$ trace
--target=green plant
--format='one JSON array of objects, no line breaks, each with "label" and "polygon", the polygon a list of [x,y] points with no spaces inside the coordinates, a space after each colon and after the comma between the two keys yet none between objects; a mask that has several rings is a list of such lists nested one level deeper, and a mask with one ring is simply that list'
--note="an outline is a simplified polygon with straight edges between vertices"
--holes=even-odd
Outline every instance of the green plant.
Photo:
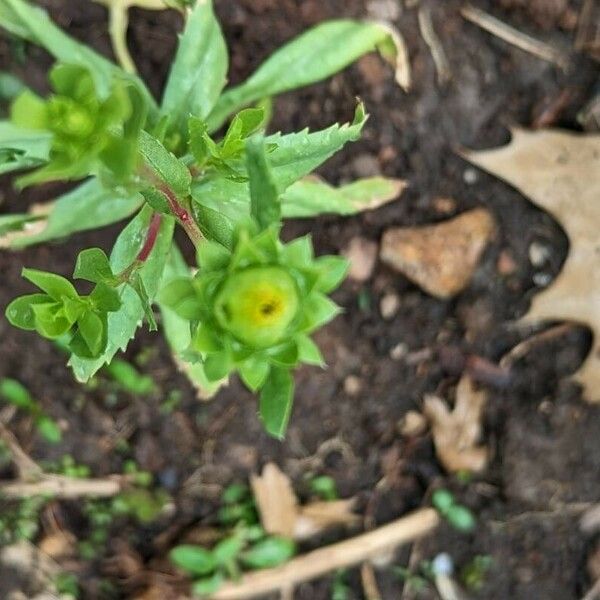
[{"label": "green plant", "polygon": [[493,565],[493,558],[489,555],[477,555],[461,568],[459,575],[459,579],[468,590],[474,591],[478,591],[482,589],[486,578],[489,571]]},{"label": "green plant", "polygon": [[39,530],[39,522],[40,512],[48,501],[48,498],[41,496],[34,496],[15,502],[8,502],[0,507],[0,546],[10,544],[22,540],[33,540],[36,536]]},{"label": "green plant", "polygon": [[174,548],[170,554],[171,562],[194,578],[193,593],[199,596],[205,596],[215,592],[227,578],[235,579],[239,578],[241,569],[253,570],[277,566],[289,560],[295,554],[295,544],[291,540],[276,536],[267,536],[260,526],[243,526],[235,529],[233,533],[219,542],[210,550],[195,545],[182,545]]},{"label": "green plant", "polygon": [[429,583],[428,579],[430,578],[429,565],[425,560],[419,567],[418,572],[414,572],[405,567],[396,566],[392,568],[392,573],[404,582],[406,589],[418,596],[425,592],[429,588]]},{"label": "green plant", "polygon": [[88,478],[91,474],[89,466],[82,464],[78,464],[71,455],[64,455],[57,461],[44,461],[43,466],[45,471],[60,474],[68,477],[82,479]]},{"label": "green plant", "polygon": [[432,496],[432,504],[437,510],[448,522],[451,526],[460,531],[469,532],[473,530],[476,526],[476,520],[472,512],[466,507],[456,502],[454,495],[446,489],[437,489]]},{"label": "green plant", "polygon": [[47,441],[54,444],[60,442],[62,438],[62,434],[60,428],[56,422],[43,411],[39,403],[34,399],[26,388],[19,382],[13,379],[8,378],[0,379],[0,397],[14,406],[22,410],[32,416],[36,428],[40,435]]},{"label": "green plant", "polygon": [[331,477],[323,475],[314,477],[310,480],[309,484],[311,492],[325,501],[333,501],[339,498],[336,481]]},{"label": "green plant", "polygon": [[[86,180],[81,185],[46,206],[43,213],[0,216],[0,231],[14,248],[66,237],[78,231],[101,227],[135,215],[119,236],[109,258],[99,247],[82,251],[77,260],[72,278],[87,282],[85,295],[63,276],[27,268],[22,274],[40,290],[12,301],[5,313],[13,325],[62,342],[71,354],[69,362],[77,379],[86,382],[128,344],[145,316],[150,329],[157,328],[152,306],[158,304],[167,338],[177,359],[197,386],[212,394],[224,379],[237,370],[250,389],[260,392],[260,413],[268,433],[282,438],[290,416],[294,386],[291,371],[300,363],[323,365],[321,354],[309,335],[340,311],[327,296],[345,276],[346,262],[338,257],[315,258],[308,236],[284,245],[279,238],[283,219],[328,213],[351,214],[369,207],[374,198],[393,198],[397,183],[376,176],[337,188],[307,176],[348,142],[357,140],[368,117],[360,103],[352,123],[334,125],[322,131],[266,135],[266,101],[280,93],[323,80],[374,49],[393,61],[397,51],[390,31],[379,24],[345,20],[325,22],[294,39],[267,59],[246,82],[223,91],[228,65],[227,49],[210,0],[185,4],[186,23],[160,105],[136,75],[128,73],[65,34],[49,20],[45,12],[23,0],[0,0],[0,26],[18,38],[40,45],[56,58],[57,64],[50,73],[52,92],[46,100],[26,88],[12,103],[10,120],[0,121],[0,173],[29,170],[15,180],[18,188],[54,180]],[[199,271],[193,276],[172,239],[175,225],[180,225],[196,248]]]}]

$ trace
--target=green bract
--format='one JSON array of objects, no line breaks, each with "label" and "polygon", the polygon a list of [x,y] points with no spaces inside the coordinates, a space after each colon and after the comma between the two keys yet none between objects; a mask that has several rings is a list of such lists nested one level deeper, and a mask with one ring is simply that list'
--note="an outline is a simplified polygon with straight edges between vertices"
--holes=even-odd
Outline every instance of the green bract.
[{"label": "green bract", "polygon": [[[0,27],[24,41],[41,46],[57,61],[49,76],[52,92],[47,99],[12,80],[7,106],[0,106],[0,143],[0,174],[28,171],[16,180],[19,187],[54,180],[82,180],[74,189],[30,213],[0,215],[0,245],[15,248],[57,239],[131,218],[118,237],[109,256],[96,247],[81,252],[73,276],[94,284],[90,294],[82,296],[65,277],[25,268],[24,275],[42,291],[16,299],[5,309],[8,320],[14,325],[68,345],[71,352],[69,363],[77,379],[86,382],[126,347],[144,320],[155,330],[154,306],[160,310],[162,326],[176,358],[202,395],[212,395],[225,377],[236,370],[251,390],[261,390],[259,412],[269,434],[282,437],[289,419],[294,388],[292,369],[300,363],[323,365],[323,358],[309,335],[336,315],[339,309],[327,296],[342,280],[347,265],[337,257],[315,258],[309,237],[283,244],[279,238],[283,218],[310,217],[325,213],[352,214],[395,196],[399,182],[375,177],[336,187],[309,175],[340,149],[359,138],[368,118],[360,102],[350,123],[336,123],[322,130],[266,134],[275,95],[326,79],[368,52],[379,51],[388,59],[395,54],[393,36],[385,25],[349,20],[327,21],[298,36],[273,54],[245,82],[227,89],[228,49],[210,0],[185,0],[185,24],[161,100],[157,101],[137,75],[125,45],[123,7],[111,0],[111,33],[123,69],[67,35],[40,8],[26,0],[0,0]],[[194,277],[173,239],[176,224],[183,229],[197,250],[199,271]],[[161,8],[155,1],[142,3],[150,8]]]}]

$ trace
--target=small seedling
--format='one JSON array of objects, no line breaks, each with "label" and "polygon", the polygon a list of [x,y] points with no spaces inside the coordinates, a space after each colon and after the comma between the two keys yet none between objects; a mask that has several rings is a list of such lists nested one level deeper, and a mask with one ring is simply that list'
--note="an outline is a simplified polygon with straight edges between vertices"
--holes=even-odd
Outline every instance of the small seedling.
[{"label": "small seedling", "polygon": [[332,584],[331,595],[331,600],[350,600],[351,596],[351,589],[346,582],[348,571],[349,570],[343,569],[336,571]]},{"label": "small seedling", "polygon": [[[43,10],[25,0],[0,0],[0,26],[14,36],[43,46],[58,61],[49,73],[50,94],[45,98],[26,88],[12,101],[9,120],[0,121],[0,173],[23,172],[15,181],[19,189],[52,181],[79,181],[80,185],[52,203],[46,216],[27,214],[0,216],[0,236],[9,226],[13,248],[64,238],[79,231],[98,228],[134,216],[117,239],[109,258],[101,248],[83,249],[76,261],[72,279],[87,282],[84,294],[67,277],[34,269],[23,269],[23,275],[37,290],[14,300],[6,309],[7,319],[15,326],[61,342],[70,352],[69,364],[79,382],[88,382],[104,365],[135,393],[150,393],[151,382],[132,377],[130,369],[112,359],[129,344],[144,317],[151,331],[157,328],[153,305],[157,303],[166,336],[178,361],[200,389],[211,394],[235,372],[253,392],[260,392],[259,413],[268,433],[282,439],[290,419],[294,390],[293,370],[302,363],[323,366],[323,358],[311,335],[341,312],[329,296],[345,277],[347,262],[336,256],[315,257],[309,236],[284,243],[279,238],[284,219],[330,213],[349,215],[368,208],[374,196],[392,196],[397,184],[376,176],[337,188],[308,176],[346,144],[359,138],[368,116],[360,103],[350,124],[335,124],[322,131],[267,135],[268,103],[279,94],[326,79],[375,49],[393,63],[398,53],[390,28],[373,22],[334,20],[319,24],[272,54],[246,82],[227,89],[228,50],[210,0],[184,3],[185,25],[160,104],[133,70],[123,36],[127,3],[105,0],[112,10],[111,32],[125,71],[64,33]],[[176,224],[184,230],[197,253],[198,271],[193,275],[172,238]],[[24,230],[32,220],[39,220],[36,234]],[[136,0],[137,4],[157,6],[156,0]]]},{"label": "small seedling", "polygon": [[474,530],[476,526],[476,520],[472,512],[465,506],[457,503],[453,494],[447,490],[443,489],[439,489],[434,492],[432,496],[432,504],[438,511],[448,522],[451,526],[458,530],[466,533]]},{"label": "small seedling", "polygon": [[61,599],[68,600],[80,598],[80,590],[78,580],[74,574],[62,572],[55,576],[53,581],[56,592],[60,595]]},{"label": "small seedling", "polygon": [[32,416],[35,426],[39,434],[49,443],[56,444],[60,442],[62,438],[62,434],[60,428],[56,422],[43,411],[40,404],[34,399],[26,388],[15,379],[5,378],[0,381],[0,397],[14,406]]},{"label": "small seedling", "polygon": [[156,391],[156,384],[150,376],[141,374],[135,367],[126,361],[119,358],[114,358],[103,370],[104,373],[114,380],[118,387],[124,391],[134,395],[141,396],[149,395]]},{"label": "small seedling", "polygon": [[178,546],[171,551],[170,558],[174,564],[194,578],[192,589],[194,594],[202,597],[214,593],[226,579],[238,580],[243,569],[254,570],[277,566],[289,560],[295,554],[295,545],[293,541],[278,536],[267,536],[261,527],[240,527],[230,536],[225,538],[210,550],[198,546],[186,545]]},{"label": "small seedling", "polygon": [[462,583],[467,589],[475,592],[482,589],[487,575],[493,564],[493,560],[491,556],[487,555],[476,555],[473,559],[466,564],[460,571],[459,578]]},{"label": "small seedling", "polygon": [[326,501],[336,501],[339,497],[335,480],[331,477],[327,476],[318,476],[310,479],[310,491],[316,496]]},{"label": "small seedling", "polygon": [[43,464],[44,469],[48,472],[60,474],[69,477],[83,479],[90,477],[91,473],[89,466],[82,464],[78,464],[71,455],[64,455],[57,461],[52,462],[46,461]]},{"label": "small seedling", "polygon": [[424,568],[419,568],[420,572],[428,575],[426,576],[414,572],[404,567],[397,566],[392,568],[392,572],[403,581],[406,588],[418,596],[426,591],[429,586],[429,580],[428,582],[429,572]]}]

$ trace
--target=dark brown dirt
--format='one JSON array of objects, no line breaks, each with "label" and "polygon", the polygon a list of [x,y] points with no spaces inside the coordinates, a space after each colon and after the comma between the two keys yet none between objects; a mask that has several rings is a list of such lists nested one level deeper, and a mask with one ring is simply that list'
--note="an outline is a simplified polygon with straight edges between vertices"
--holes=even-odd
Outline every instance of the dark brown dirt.
[{"label": "dark brown dirt", "polygon": [[[177,374],[160,334],[141,333],[127,353],[132,360],[146,353],[143,370],[153,376],[162,392],[148,399],[131,398],[103,384],[85,391],[74,383],[61,355],[48,343],[0,322],[0,375],[19,378],[65,428],[64,442],[57,448],[39,442],[26,418],[13,419],[11,426],[26,450],[39,460],[52,460],[68,452],[98,475],[119,471],[124,458],[132,457],[176,498],[177,513],[149,528],[130,525],[114,532],[106,554],[120,556],[124,543],[138,550],[153,567],[188,528],[212,517],[221,487],[234,480],[244,480],[268,460],[274,460],[302,487],[306,461],[328,440],[336,440],[338,449],[325,454],[318,472],[334,476],[343,497],[359,493],[380,524],[422,504],[433,481],[451,488],[479,517],[479,528],[467,537],[447,528],[417,547],[422,559],[447,551],[460,568],[476,554],[490,554],[495,562],[478,597],[490,600],[519,599],[569,600],[580,597],[590,581],[584,565],[591,542],[578,531],[576,505],[600,499],[600,411],[583,403],[577,387],[564,378],[578,367],[589,345],[589,334],[580,328],[537,349],[517,365],[507,386],[487,380],[490,396],[484,439],[494,450],[494,460],[484,476],[466,485],[443,475],[429,436],[407,442],[398,435],[396,424],[409,409],[419,409],[424,394],[454,386],[468,354],[495,362],[526,335],[513,325],[537,291],[535,273],[556,277],[569,246],[561,227],[509,186],[472,168],[453,152],[458,146],[491,147],[508,141],[507,125],[529,126],[567,88],[570,97],[551,125],[577,129],[576,114],[591,97],[598,70],[583,56],[569,75],[482,32],[459,17],[459,0],[432,5],[435,25],[451,64],[452,82],[444,88],[437,87],[431,55],[419,34],[415,10],[404,9],[396,23],[408,42],[415,84],[407,95],[395,86],[390,68],[369,56],[333,79],[277,99],[272,130],[316,128],[351,117],[357,95],[365,101],[371,116],[363,138],[330,161],[321,173],[337,183],[376,172],[407,179],[411,186],[399,201],[371,213],[349,219],[329,218],[289,223],[286,236],[312,232],[319,252],[338,252],[357,234],[377,241],[388,226],[431,223],[480,205],[493,211],[499,230],[468,290],[452,301],[435,300],[380,264],[367,284],[346,283],[335,296],[346,312],[317,336],[330,368],[299,371],[295,409],[287,440],[281,444],[266,437],[257,419],[255,399],[235,380],[210,403],[199,403],[184,378]],[[216,5],[231,49],[231,82],[241,81],[272,51],[295,34],[327,18],[371,16],[366,0],[223,0]],[[120,228],[111,228],[16,254],[0,253],[0,307],[29,288],[18,276],[23,265],[69,273],[78,252],[88,246],[110,247]],[[533,2],[480,0],[472,3],[558,47],[570,48],[580,1]],[[175,12],[157,13],[133,9],[130,44],[142,74],[156,95],[162,89],[181,20]],[[103,8],[70,0],[44,0],[53,17],[72,34],[110,55]],[[42,91],[49,60],[38,48],[26,47],[23,61],[12,42],[0,36],[0,68],[15,72]],[[0,180],[2,210],[19,210],[32,201],[51,196],[58,188],[16,195],[7,177]],[[107,575],[104,562],[84,566],[86,598],[102,598],[97,581]],[[330,597],[331,578],[299,587],[295,599],[320,600]],[[379,300],[386,291],[400,294],[400,310],[390,322],[379,316]],[[62,523],[81,534],[81,514],[76,504],[55,506]],[[532,267],[527,251],[534,240],[550,248],[550,257],[542,269]],[[383,598],[398,598],[403,584],[386,570],[379,575]],[[184,399],[171,415],[162,414],[158,406],[171,390],[182,390]],[[132,597],[141,582],[113,578],[121,597]],[[359,379],[360,391],[349,396],[343,383],[350,374]],[[515,264],[510,275],[497,270],[501,255]],[[456,200],[450,214],[440,211],[439,196]],[[385,473],[395,475],[385,492],[375,487]],[[357,576],[350,575],[354,599],[363,597]],[[118,453],[118,440],[127,440],[130,450]],[[406,552],[396,562],[406,564]]]}]

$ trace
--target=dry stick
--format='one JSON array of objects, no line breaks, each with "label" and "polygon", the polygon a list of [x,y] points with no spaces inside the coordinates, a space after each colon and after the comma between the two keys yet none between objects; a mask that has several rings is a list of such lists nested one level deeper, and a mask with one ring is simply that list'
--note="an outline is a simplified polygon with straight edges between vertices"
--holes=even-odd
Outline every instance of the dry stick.
[{"label": "dry stick", "polygon": [[581,600],[598,600],[600,597],[600,579],[598,579],[594,584],[590,590],[583,596]]},{"label": "dry stick", "polygon": [[439,525],[441,519],[433,508],[425,508],[413,512],[389,524],[347,540],[310,552],[276,568],[254,572],[243,577],[239,583],[228,583],[212,596],[212,600],[242,600],[277,591],[287,586],[314,579],[329,572],[355,565],[365,560],[393,550],[400,545],[426,535]]},{"label": "dry stick", "polygon": [[431,14],[431,10],[429,6],[423,6],[419,8],[418,17],[419,29],[424,40],[429,48],[436,68],[438,84],[442,86],[449,82],[452,76],[448,60],[442,45],[436,33],[434,28]]},{"label": "dry stick", "polygon": [[522,50],[554,64],[565,71],[569,65],[569,60],[558,50],[552,46],[536,39],[506,24],[500,20],[477,8],[467,5],[460,10],[461,14],[464,18],[501,39],[521,49]]},{"label": "dry stick", "polygon": [[24,452],[16,438],[6,427],[3,423],[0,422],[0,438],[8,447],[11,453],[14,464],[16,466],[19,478],[27,480],[39,478],[43,472],[41,468]]},{"label": "dry stick", "polygon": [[366,600],[381,600],[382,596],[379,590],[373,566],[368,562],[364,562],[361,567],[361,580],[364,593]]}]

